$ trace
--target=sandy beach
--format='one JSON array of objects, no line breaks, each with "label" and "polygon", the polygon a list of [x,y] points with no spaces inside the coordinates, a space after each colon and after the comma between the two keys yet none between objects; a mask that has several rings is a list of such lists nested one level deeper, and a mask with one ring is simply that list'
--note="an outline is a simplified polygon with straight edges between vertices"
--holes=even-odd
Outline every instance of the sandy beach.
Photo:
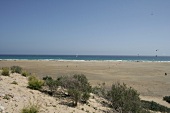
[{"label": "sandy beach", "polygon": [[[22,60],[16,61],[10,60],[12,61],[0,61],[0,68],[3,67],[9,67],[15,65],[21,66],[23,69],[28,71],[36,75],[41,78],[44,76],[48,75],[53,77],[54,78],[58,77],[56,76],[69,75],[78,74],[82,74],[86,75],[92,85],[95,85],[99,83],[105,82],[107,86],[109,86],[113,83],[118,82],[127,84],[127,85],[132,87],[137,90],[140,94],[142,99],[151,100],[153,100],[169,107],[170,107],[168,103],[162,101],[162,97],[165,96],[169,96],[170,92],[170,86],[169,88],[170,82],[170,63],[168,62],[122,62],[100,61],[42,61],[26,60]],[[167,73],[167,75],[164,74]]]}]

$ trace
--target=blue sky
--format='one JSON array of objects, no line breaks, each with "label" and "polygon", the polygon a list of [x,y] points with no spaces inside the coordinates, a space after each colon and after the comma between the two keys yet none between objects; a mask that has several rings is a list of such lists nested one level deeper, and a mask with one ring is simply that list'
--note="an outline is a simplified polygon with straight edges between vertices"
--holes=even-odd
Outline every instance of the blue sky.
[{"label": "blue sky", "polygon": [[[0,0],[0,54],[66,54],[101,55],[138,55],[136,54],[145,55],[170,55],[170,0]],[[160,49],[157,52],[156,49]]]}]

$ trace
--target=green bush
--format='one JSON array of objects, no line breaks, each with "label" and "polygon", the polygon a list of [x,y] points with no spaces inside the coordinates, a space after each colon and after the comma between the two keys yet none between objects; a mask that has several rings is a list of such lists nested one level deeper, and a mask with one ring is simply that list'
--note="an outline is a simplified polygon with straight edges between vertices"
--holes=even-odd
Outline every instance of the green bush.
[{"label": "green bush", "polygon": [[2,73],[1,74],[5,76],[9,76],[9,68],[5,67],[3,68],[2,69]]},{"label": "green bush", "polygon": [[44,81],[45,79],[45,84],[47,85],[50,91],[49,94],[53,95],[55,92],[58,86],[58,80],[54,80],[50,77],[47,77],[46,79],[43,78]]},{"label": "green bush", "polygon": [[41,89],[44,84],[44,81],[43,80],[39,80],[36,76],[30,76],[28,79],[28,86],[30,89],[39,90]]},{"label": "green bush", "polygon": [[170,103],[170,96],[166,96],[162,98],[164,99],[163,100],[169,103]]},{"label": "green bush", "polygon": [[79,82],[80,82],[80,85],[79,90],[83,91],[84,92],[89,92],[89,94],[92,90],[92,88],[88,81],[88,80],[85,75],[81,74],[80,75],[76,74],[72,77],[75,79]]},{"label": "green bush", "polygon": [[22,68],[19,66],[12,66],[11,69],[12,74],[13,73],[17,73],[21,74],[22,72]]},{"label": "green bush", "polygon": [[40,105],[36,104],[33,104],[29,103],[31,104],[25,107],[21,110],[21,113],[38,113],[40,108]]},{"label": "green bush", "polygon": [[87,103],[87,101],[90,97],[90,93],[88,92],[83,92],[82,94],[81,101],[85,103]]},{"label": "green bush", "polygon": [[53,80],[53,78],[49,76],[45,76],[44,78],[43,76],[43,80]]},{"label": "green bush", "polygon": [[81,92],[77,89],[68,89],[68,92],[71,97],[72,95],[73,102],[73,106],[77,106],[77,104],[81,97]]},{"label": "green bush", "polygon": [[108,100],[111,101],[111,105],[113,108],[114,109],[118,111],[119,112],[127,113],[128,112],[136,113],[140,113],[142,109],[141,107],[141,103],[140,100],[139,95],[136,90],[132,89],[133,88],[129,88],[124,84],[122,85],[118,83],[117,84],[113,84],[111,89],[112,90],[108,91]]},{"label": "green bush", "polygon": [[157,103],[152,101],[151,102],[149,101],[142,100],[141,103],[142,101],[142,106],[144,109],[148,109],[154,111],[165,112],[170,113],[170,108],[168,108]]},{"label": "green bush", "polygon": [[92,89],[85,75],[81,74],[82,75],[75,75],[68,77],[69,76],[64,76],[60,77],[57,79],[58,83],[58,85],[59,85],[67,89],[68,90],[68,94],[72,97],[74,106],[77,106],[77,103],[80,102],[87,102],[88,98],[89,100],[91,89]]},{"label": "green bush", "polygon": [[22,74],[22,76],[27,77],[30,75],[32,75],[26,71],[23,71]]}]

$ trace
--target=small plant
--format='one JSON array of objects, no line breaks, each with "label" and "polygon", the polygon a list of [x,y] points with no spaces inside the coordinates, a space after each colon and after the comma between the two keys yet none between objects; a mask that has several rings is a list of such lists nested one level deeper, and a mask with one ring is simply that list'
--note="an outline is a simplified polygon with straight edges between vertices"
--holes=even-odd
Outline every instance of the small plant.
[{"label": "small plant", "polygon": [[89,113],[89,110],[86,110],[87,113]]},{"label": "small plant", "polygon": [[169,103],[170,103],[170,96],[166,96],[162,98],[164,99],[163,100]]},{"label": "small plant", "polygon": [[2,73],[1,74],[5,76],[9,76],[9,68],[8,67],[4,67],[3,69],[2,67]]},{"label": "small plant", "polygon": [[4,99],[9,100],[10,98],[10,96],[6,94],[3,98]]},{"label": "small plant", "polygon": [[21,111],[21,113],[38,113],[40,108],[40,105],[32,103],[31,102],[28,106],[24,107]]},{"label": "small plant", "polygon": [[27,77],[30,75],[32,75],[26,71],[23,71],[22,74],[22,76]]},{"label": "small plant", "polygon": [[11,69],[12,74],[13,73],[17,73],[21,74],[22,72],[22,68],[19,66],[12,66]]},{"label": "small plant", "polygon": [[14,84],[17,85],[19,84],[15,81],[14,81],[10,84]]},{"label": "small plant", "polygon": [[30,76],[28,79],[29,83],[28,81],[28,86],[30,89],[39,90],[41,89],[44,84],[44,81],[43,80],[39,80],[36,76]]}]

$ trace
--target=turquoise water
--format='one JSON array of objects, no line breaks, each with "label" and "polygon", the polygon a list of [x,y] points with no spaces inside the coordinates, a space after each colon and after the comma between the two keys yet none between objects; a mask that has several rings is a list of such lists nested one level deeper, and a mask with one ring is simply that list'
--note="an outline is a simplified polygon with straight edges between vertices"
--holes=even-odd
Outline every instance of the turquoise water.
[{"label": "turquoise water", "polygon": [[106,60],[111,61],[151,61],[170,62],[170,56],[156,56],[158,57],[154,56],[120,56],[116,55],[112,56],[102,55],[77,55],[79,56],[75,55],[0,55],[0,60],[69,60],[88,61],[94,60],[99,61],[108,61]]}]

